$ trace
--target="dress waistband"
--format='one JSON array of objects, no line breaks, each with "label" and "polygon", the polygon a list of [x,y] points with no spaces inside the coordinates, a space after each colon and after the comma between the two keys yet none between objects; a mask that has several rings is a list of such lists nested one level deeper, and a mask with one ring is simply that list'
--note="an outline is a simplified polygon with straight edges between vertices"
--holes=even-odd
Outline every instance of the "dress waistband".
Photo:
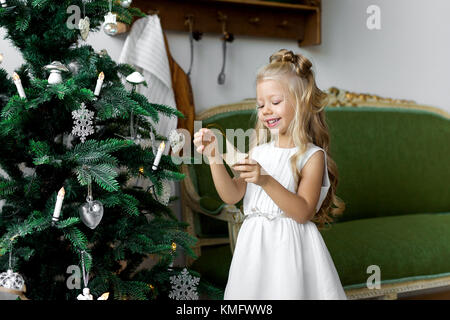
[{"label": "dress waistband", "polygon": [[253,207],[250,211],[252,212],[252,213],[244,215],[244,219],[249,219],[255,217],[264,217],[271,221],[272,220],[279,218],[289,218],[285,213],[276,211],[267,212],[263,212],[258,208]]}]

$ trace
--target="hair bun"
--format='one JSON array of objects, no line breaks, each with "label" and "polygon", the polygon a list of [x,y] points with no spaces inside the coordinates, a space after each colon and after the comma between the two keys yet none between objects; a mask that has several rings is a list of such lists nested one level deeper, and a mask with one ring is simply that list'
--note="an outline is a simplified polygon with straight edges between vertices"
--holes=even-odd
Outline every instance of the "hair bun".
[{"label": "hair bun", "polygon": [[292,63],[295,67],[297,75],[301,77],[305,77],[309,74],[311,70],[312,64],[307,58],[300,54],[295,54],[291,51],[286,49],[281,49],[270,57],[270,63],[279,62],[283,62]]}]

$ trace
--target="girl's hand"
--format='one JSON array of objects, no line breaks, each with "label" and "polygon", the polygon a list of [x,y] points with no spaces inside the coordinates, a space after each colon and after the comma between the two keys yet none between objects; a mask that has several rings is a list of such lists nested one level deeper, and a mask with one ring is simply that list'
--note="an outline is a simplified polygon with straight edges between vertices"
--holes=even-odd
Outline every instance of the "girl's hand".
[{"label": "girl's hand", "polygon": [[206,128],[201,128],[198,132],[194,133],[194,138],[193,142],[196,147],[197,152],[204,154],[208,157],[215,157],[216,153],[217,145],[217,140],[213,132],[210,130]]},{"label": "girl's hand", "polygon": [[232,166],[233,169],[240,172],[240,177],[243,178],[247,182],[253,183],[262,186],[267,182],[270,176],[267,173],[260,165],[258,162],[252,159],[246,159],[239,162]]}]

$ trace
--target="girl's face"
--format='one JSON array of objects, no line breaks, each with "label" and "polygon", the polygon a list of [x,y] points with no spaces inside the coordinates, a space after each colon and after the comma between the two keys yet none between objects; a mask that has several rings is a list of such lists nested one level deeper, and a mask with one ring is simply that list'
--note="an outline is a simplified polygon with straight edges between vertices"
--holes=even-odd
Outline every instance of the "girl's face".
[{"label": "girl's face", "polygon": [[257,94],[258,116],[259,120],[274,134],[277,130],[279,135],[285,135],[290,123],[294,117],[295,112],[293,107],[286,99],[282,85],[280,82],[272,80],[265,80],[258,83],[256,88]]}]

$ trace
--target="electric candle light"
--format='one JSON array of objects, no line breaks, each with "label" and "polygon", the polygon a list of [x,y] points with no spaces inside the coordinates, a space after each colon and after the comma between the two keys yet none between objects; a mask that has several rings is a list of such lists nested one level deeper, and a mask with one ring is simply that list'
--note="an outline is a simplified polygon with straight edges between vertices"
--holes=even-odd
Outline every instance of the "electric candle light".
[{"label": "electric candle light", "polygon": [[59,222],[59,218],[65,194],[65,190],[64,187],[60,189],[58,193],[57,200],[55,207],[55,208],[52,219],[52,225],[54,225],[58,220]]},{"label": "electric candle light", "polygon": [[7,5],[6,0],[0,0],[1,6],[3,7],[7,7]]},{"label": "electric candle light", "polygon": [[26,96],[19,76],[16,72],[14,72],[13,77],[14,82],[16,86],[20,97],[22,98],[26,98]]},{"label": "electric candle light", "polygon": [[160,145],[158,149],[158,152],[154,161],[152,168],[154,170],[156,170],[158,166],[163,152],[165,148],[165,145],[164,140]]},{"label": "electric candle light", "polygon": [[95,96],[99,96],[100,92],[104,79],[104,74],[105,73],[101,72],[98,77],[97,83],[96,86],[94,93]]}]

